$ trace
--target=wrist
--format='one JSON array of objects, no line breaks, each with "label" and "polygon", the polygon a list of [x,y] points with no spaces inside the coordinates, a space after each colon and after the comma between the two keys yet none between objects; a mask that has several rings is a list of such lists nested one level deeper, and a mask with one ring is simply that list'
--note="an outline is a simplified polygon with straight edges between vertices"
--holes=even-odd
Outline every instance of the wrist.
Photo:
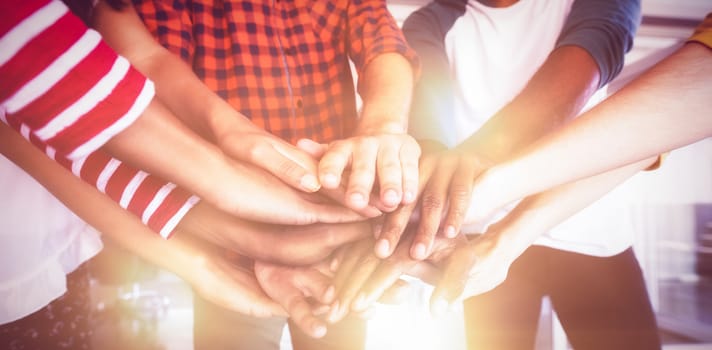
[{"label": "wrist", "polygon": [[[517,178],[508,165],[505,163],[495,165],[489,168],[475,180],[475,190],[479,196],[485,197],[486,200],[493,201],[495,204],[493,209],[497,209],[523,197],[518,194],[520,185]],[[473,196],[476,194],[473,191]]]},{"label": "wrist", "polygon": [[[404,134],[407,132],[407,128],[404,122],[395,120],[385,121],[380,120],[377,122],[371,122],[361,119],[363,120],[358,126],[354,134],[357,135],[368,135],[391,134]],[[384,118],[371,118],[374,119],[386,119]]]}]

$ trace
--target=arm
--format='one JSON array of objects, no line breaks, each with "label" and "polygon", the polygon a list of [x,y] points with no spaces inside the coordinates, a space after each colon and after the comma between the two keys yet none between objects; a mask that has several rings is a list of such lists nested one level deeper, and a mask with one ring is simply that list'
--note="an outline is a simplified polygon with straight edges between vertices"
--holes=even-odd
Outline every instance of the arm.
[{"label": "arm", "polygon": [[228,155],[264,168],[292,186],[312,193],[321,187],[316,177],[316,163],[310,156],[282,140],[257,127],[246,117],[238,112],[224,100],[205,86],[185,62],[158,43],[144,25],[131,5],[121,10],[115,10],[101,0],[93,12],[93,25],[103,36],[107,43],[120,53],[128,58],[136,68],[156,83],[156,91],[158,98],[186,124],[193,130],[209,140],[218,144]]},{"label": "arm", "polygon": [[[440,228],[446,235],[458,232],[470,202],[473,181],[486,169],[572,118],[576,115],[602,82],[601,72],[608,72],[610,61],[598,61],[598,51],[611,52],[624,52],[626,47],[616,50],[610,48],[626,44],[613,35],[621,32],[630,36],[634,28],[626,28],[624,21],[619,24],[621,28],[612,34],[603,29],[604,34],[594,36],[594,46],[583,36],[565,41],[578,33],[592,31],[591,24],[596,28],[607,28],[611,25],[606,17],[613,11],[630,17],[629,9],[613,1],[599,2],[592,15],[583,13],[594,3],[580,0],[575,3],[569,18],[569,22],[578,15],[585,17],[582,25],[574,26],[571,33],[562,33],[561,45],[556,47],[521,92],[483,125],[480,129],[454,149],[444,152],[450,155],[436,154],[433,161],[424,156],[422,162],[436,162],[435,170],[431,175],[421,196],[421,220],[413,250],[413,256],[422,259],[429,254],[433,238]],[[423,33],[414,36],[414,48],[425,50],[429,56],[436,57],[429,62],[436,64],[446,63],[443,45],[433,44],[444,39],[435,36],[438,32],[437,27],[429,40],[422,39]],[[612,55],[614,62],[622,61],[622,55]],[[446,102],[436,102],[430,106],[448,105]],[[403,231],[401,227],[387,232]],[[458,12],[457,7],[448,12]],[[442,66],[435,71],[445,71]],[[440,165],[445,158],[447,163]],[[428,82],[421,82],[426,87]]]},{"label": "arm", "polygon": [[418,146],[412,138],[405,134],[407,127],[407,114],[410,103],[414,72],[413,65],[417,64],[413,53],[406,44],[396,24],[387,9],[385,1],[353,2],[348,6],[346,36],[350,56],[359,74],[358,88],[363,100],[363,108],[357,129],[352,137],[331,144],[319,164],[319,178],[325,188],[337,188],[341,182],[344,171],[350,165],[351,173],[348,180],[343,179],[346,186],[346,204],[353,208],[361,208],[367,205],[376,178],[379,187],[378,201],[385,210],[390,211],[402,203],[409,203],[414,200],[418,181],[417,172]]},{"label": "arm", "polygon": [[440,311],[454,301],[485,292],[495,287],[504,280],[511,263],[538,237],[603,196],[625,180],[654,162],[657,158],[649,158],[621,168],[573,183],[560,186],[524,200],[506,217],[489,228],[487,232],[472,240],[466,245],[457,248],[446,258],[442,276],[431,298],[432,311]]},{"label": "arm", "polygon": [[[3,3],[1,10],[8,15],[8,25],[2,35],[3,56],[0,62],[0,75],[4,83],[0,87],[2,119],[57,160],[68,157],[75,162],[71,166],[77,175],[84,176],[83,159],[105,143],[105,150],[140,168],[172,180],[185,187],[222,209],[238,215],[266,220],[274,219],[273,210],[286,202],[277,195],[273,197],[254,186],[266,185],[293,199],[293,209],[281,212],[292,217],[287,223],[304,222],[304,209],[299,202],[315,209],[313,219],[331,210],[288,191],[264,174],[231,161],[213,145],[198,137],[176,120],[168,110],[152,99],[154,86],[103,43],[97,33],[88,29],[58,1],[31,1],[19,6]],[[112,198],[119,200],[130,199],[123,206],[143,207],[137,214],[149,217],[163,202],[162,196],[174,189],[172,183],[151,193],[142,190],[155,184],[145,185],[146,174],[140,172],[133,178],[123,179],[124,193]],[[10,27],[14,22],[20,23],[28,12],[40,19],[35,30],[40,33],[35,37],[24,26]],[[113,177],[115,168],[106,168],[93,180]],[[126,187],[130,180],[136,180],[140,200],[133,201],[134,188]],[[254,200],[263,196],[271,197],[275,208],[263,200]],[[34,13],[24,7],[36,8]]]},{"label": "arm", "polygon": [[[688,43],[605,101],[559,131],[548,136],[512,159],[494,168],[479,180],[473,195],[481,199],[472,210],[478,218],[511,201],[554,186],[592,175],[680,147],[712,135],[712,120],[709,116],[709,111],[712,107],[712,85],[709,79],[712,74],[712,50],[697,43]],[[526,174],[526,180],[521,179],[521,174]]]},{"label": "arm", "polygon": [[28,143],[6,126],[0,124],[0,152],[31,175],[69,208],[95,228],[148,261],[174,272],[183,278],[206,298],[233,310],[260,317],[267,317],[284,313],[278,305],[273,302],[261,291],[253,274],[245,270],[238,269],[211,251],[202,250],[182,239],[166,241],[154,235],[147,234],[148,228],[133,216],[93,188],[73,176]]},{"label": "arm", "polygon": [[370,235],[370,225],[366,222],[339,224],[319,224],[296,226],[271,224],[252,222],[232,216],[222,211],[217,210],[205,203],[199,203],[185,215],[177,227],[178,232],[195,236],[208,241],[218,246],[229,249],[241,255],[268,263],[290,265],[309,265],[327,258],[335,249],[344,244]]}]

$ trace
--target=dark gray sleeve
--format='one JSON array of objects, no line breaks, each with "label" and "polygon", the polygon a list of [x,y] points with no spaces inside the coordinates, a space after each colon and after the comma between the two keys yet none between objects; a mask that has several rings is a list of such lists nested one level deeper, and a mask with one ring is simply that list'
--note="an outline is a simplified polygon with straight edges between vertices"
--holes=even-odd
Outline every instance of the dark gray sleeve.
[{"label": "dark gray sleeve", "polygon": [[598,65],[601,78],[599,86],[605,85],[619,74],[624,64],[624,55],[631,49],[636,30],[640,22],[641,11],[640,0],[576,0],[566,21],[557,42],[557,48],[562,46],[573,45],[581,47],[589,52]]},{"label": "dark gray sleeve", "polygon": [[439,141],[449,147],[454,146],[455,142],[453,111],[453,89],[450,73],[449,63],[445,46],[445,36],[455,22],[464,12],[466,2],[458,0],[441,0],[431,3],[412,13],[405,21],[403,27],[404,34],[410,46],[416,51],[421,63],[421,76],[415,86],[409,124],[409,133],[418,140],[426,139]]}]

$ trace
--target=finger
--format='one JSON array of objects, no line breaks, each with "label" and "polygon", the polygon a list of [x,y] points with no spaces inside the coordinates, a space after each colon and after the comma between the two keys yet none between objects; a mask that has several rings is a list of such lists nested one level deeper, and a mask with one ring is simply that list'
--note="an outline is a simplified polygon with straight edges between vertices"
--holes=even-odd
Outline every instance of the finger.
[{"label": "finger", "polygon": [[395,250],[391,256],[382,260],[375,270],[370,275],[368,281],[364,282],[354,302],[354,309],[361,310],[367,307],[376,300],[397,280],[420,261],[414,260],[410,257],[409,251],[412,235],[409,235]]},{"label": "finger", "polygon": [[295,324],[308,335],[314,338],[321,338],[326,334],[327,330],[326,324],[317,317],[313,315],[312,308],[304,296],[295,292],[287,295],[283,304],[294,324]]},{"label": "finger", "polygon": [[371,191],[375,180],[376,172],[376,162],[378,154],[379,145],[374,138],[364,138],[358,144],[352,156],[352,165],[351,172],[347,186],[347,205],[357,209],[365,207],[369,203]]},{"label": "finger", "polygon": [[435,315],[442,315],[456,299],[457,300],[464,291],[470,276],[470,272],[477,261],[477,256],[470,250],[469,246],[453,253],[444,270],[442,279],[436,286],[431,296],[431,312]]},{"label": "finger", "polygon": [[338,271],[336,273],[333,279],[333,283],[338,291],[345,285],[352,272],[356,267],[364,252],[363,248],[364,242],[358,242],[343,248],[345,250],[340,254]]},{"label": "finger", "polygon": [[338,248],[332,255],[331,260],[329,263],[329,268],[330,272],[336,276],[336,274],[342,266],[342,263],[346,257],[348,245],[345,245]]},{"label": "finger", "polygon": [[[279,166],[278,163],[275,163],[286,177],[290,179],[299,180],[300,188],[308,192],[315,192],[320,189],[321,185],[318,179],[318,162],[308,153],[285,142],[273,143],[273,150],[286,160],[283,165]],[[262,162],[268,162],[270,159],[263,159]],[[281,179],[288,183],[287,180]]]},{"label": "finger", "polygon": [[307,202],[302,208],[302,214],[305,211],[309,211],[314,214],[314,219],[305,220],[304,224],[321,223],[329,223],[331,224],[352,222],[364,220],[364,216],[357,212],[339,205],[327,204],[320,204]]},{"label": "finger", "polygon": [[400,207],[395,211],[385,216],[384,223],[382,224],[380,234],[374,248],[374,253],[380,258],[384,259],[390,256],[398,244],[405,229],[408,224],[416,205],[414,203]]},{"label": "finger", "polygon": [[306,152],[310,155],[316,159],[320,159],[324,154],[328,148],[328,145],[319,143],[309,139],[301,139],[297,141],[297,147],[302,150]]},{"label": "finger", "polygon": [[[341,187],[334,189],[327,189],[322,187],[319,193],[324,195],[329,198],[345,206],[347,205],[346,200],[346,191],[345,187]],[[349,208],[352,210],[367,218],[374,218],[382,215],[382,211],[373,205],[369,205],[365,207],[359,209],[353,208]]]},{"label": "finger", "polygon": [[420,148],[416,142],[406,142],[402,147],[400,151],[400,159],[402,171],[403,201],[402,199],[403,204],[407,204],[414,203],[417,196],[419,184],[419,160],[421,153]]},{"label": "finger", "polygon": [[348,311],[354,309],[353,306],[354,301],[363,285],[365,283],[369,280],[372,273],[380,264],[381,260],[374,256],[369,249],[359,261],[359,263],[349,276],[346,284],[341,286],[338,293],[339,294],[338,298],[340,305],[339,319],[345,316]]},{"label": "finger", "polygon": [[371,251],[372,241],[366,239],[366,241],[354,246],[345,257],[333,282],[336,287],[337,293],[337,300],[333,303],[332,308],[327,318],[329,322],[334,323],[339,321],[348,313],[351,301],[362,284],[377,264],[376,258],[372,255]]},{"label": "finger", "polygon": [[371,273],[367,281],[365,281],[354,301],[352,305],[352,310],[357,311],[361,311],[366,309],[382,296],[403,274],[407,269],[407,265],[415,263],[411,260],[409,261],[394,261],[392,257],[381,262],[377,269]]},{"label": "finger", "polygon": [[411,248],[411,256],[415,259],[423,260],[430,254],[435,236],[439,228],[443,212],[447,197],[447,191],[450,180],[450,176],[452,172],[450,166],[443,163],[441,167],[435,170],[423,192],[420,202],[420,221],[413,244]]},{"label": "finger", "polygon": [[392,144],[381,144],[379,148],[376,163],[380,192],[380,201],[384,203],[389,208],[394,208],[401,203],[403,194],[402,182],[403,176],[399,154],[400,148]]},{"label": "finger", "polygon": [[448,199],[448,212],[445,219],[443,232],[447,238],[454,238],[460,230],[461,225],[469,207],[472,192],[475,168],[470,164],[464,163],[460,163],[458,170],[451,180]]},{"label": "finger", "polygon": [[411,285],[407,282],[401,279],[398,279],[389,287],[383,292],[381,296],[377,301],[384,304],[389,304],[393,305],[402,303],[407,297],[411,292]]},{"label": "finger", "polygon": [[227,154],[236,158],[256,165],[266,170],[284,182],[295,188],[308,192],[316,192],[321,186],[317,178],[317,171],[315,162],[309,155],[299,149],[281,141],[265,141],[265,136],[258,136],[257,141],[253,141],[250,145],[232,142],[223,144],[223,148]]},{"label": "finger", "polygon": [[225,305],[230,305],[230,308],[234,310],[254,317],[263,318],[285,315],[285,311],[281,305],[265,295],[260,293],[255,293],[247,290],[244,295],[229,295],[229,293],[224,293],[220,295],[227,300]]},{"label": "finger", "polygon": [[292,277],[295,279],[295,283],[303,294],[314,298],[321,303],[326,304],[331,303],[335,296],[335,289],[331,282],[331,279],[317,270],[312,268],[300,268],[295,270],[295,275]]},{"label": "finger", "polygon": [[319,180],[323,187],[331,189],[338,188],[341,182],[343,172],[352,159],[352,145],[351,143],[340,141],[342,142],[336,142],[329,146],[329,147],[321,159],[318,166]]}]

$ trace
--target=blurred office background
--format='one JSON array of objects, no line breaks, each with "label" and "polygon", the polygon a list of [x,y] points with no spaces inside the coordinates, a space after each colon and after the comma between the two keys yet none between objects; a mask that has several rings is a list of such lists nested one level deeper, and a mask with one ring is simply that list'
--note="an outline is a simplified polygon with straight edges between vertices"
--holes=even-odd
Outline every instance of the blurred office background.
[{"label": "blurred office background", "polygon": [[[628,211],[633,223],[636,237],[634,248],[644,271],[650,295],[657,314],[661,335],[667,350],[697,349],[712,349],[712,139],[707,139],[671,153],[660,170],[640,174],[623,185]],[[120,259],[131,262],[105,276],[98,276],[91,287],[98,316],[97,348],[105,349],[192,349],[192,300],[189,287],[174,275],[154,268],[109,246],[98,263]],[[430,318],[426,306],[429,289],[421,285],[403,305],[379,307],[369,325],[368,349],[464,349],[462,315],[456,310],[438,320]],[[643,0],[643,20],[632,51],[626,57],[626,67],[618,79],[609,85],[611,90],[615,90],[672,51],[691,33],[694,27],[712,8],[712,0]],[[569,349],[565,334],[545,301],[545,311],[542,315],[537,349]],[[401,22],[415,9],[428,2],[424,0],[388,0],[393,16]],[[288,335],[286,331],[283,340],[283,349],[290,349]]]}]

